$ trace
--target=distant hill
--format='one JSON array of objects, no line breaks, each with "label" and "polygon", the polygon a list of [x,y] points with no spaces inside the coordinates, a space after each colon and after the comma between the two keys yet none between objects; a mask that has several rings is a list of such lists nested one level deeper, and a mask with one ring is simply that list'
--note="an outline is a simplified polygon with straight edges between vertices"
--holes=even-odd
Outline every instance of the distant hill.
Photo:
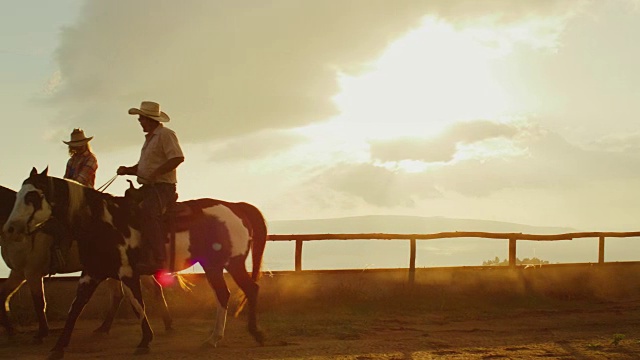
[{"label": "distant hill", "polygon": [[371,215],[361,216],[321,219],[269,221],[269,233],[274,234],[336,233],[403,233],[407,234],[430,233],[453,231],[513,232],[517,232],[537,234],[548,234],[574,232],[579,230],[566,227],[551,227],[535,226],[505,222],[485,220],[463,219],[440,217],[427,217],[392,215]]}]

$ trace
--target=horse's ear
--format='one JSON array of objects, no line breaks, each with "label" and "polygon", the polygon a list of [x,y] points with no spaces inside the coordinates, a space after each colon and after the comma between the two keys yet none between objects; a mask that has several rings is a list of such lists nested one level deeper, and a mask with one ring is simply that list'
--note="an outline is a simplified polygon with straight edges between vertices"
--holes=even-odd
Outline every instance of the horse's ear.
[{"label": "horse's ear", "polygon": [[48,174],[48,166],[39,174],[42,175],[47,176]]},{"label": "horse's ear", "polygon": [[133,180],[127,179],[127,181],[129,184],[129,189],[133,189],[134,190],[136,189],[132,181]]},{"label": "horse's ear", "polygon": [[37,169],[34,167],[33,167],[30,173],[30,177],[32,177],[36,175],[37,175]]}]

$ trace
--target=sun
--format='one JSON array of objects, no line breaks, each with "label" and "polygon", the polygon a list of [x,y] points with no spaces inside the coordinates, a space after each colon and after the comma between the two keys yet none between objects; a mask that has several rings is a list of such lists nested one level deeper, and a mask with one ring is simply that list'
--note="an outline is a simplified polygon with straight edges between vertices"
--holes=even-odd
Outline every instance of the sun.
[{"label": "sun", "polygon": [[461,30],[444,21],[430,17],[425,19],[420,28],[409,33],[389,46],[381,57],[370,65],[371,70],[362,75],[353,76],[343,73],[337,74],[341,92],[333,98],[341,113],[338,120],[347,131],[358,137],[381,139],[408,136],[428,137],[436,135],[449,125],[459,121],[496,118],[505,112],[508,100],[504,90],[494,74],[497,59],[502,55],[501,48],[482,40],[477,30]]},{"label": "sun", "polygon": [[[303,149],[297,149],[297,154],[308,159],[313,157],[316,163],[329,163],[337,159],[345,163],[369,163],[392,170],[401,170],[405,172],[423,172],[442,164],[417,161],[380,162],[372,158],[370,146],[372,140],[390,140],[410,137],[428,139],[438,138],[448,128],[457,122],[478,120],[509,121],[509,107],[513,102],[500,77],[500,69],[511,50],[512,42],[503,29],[485,25],[471,27],[457,26],[438,18],[426,17],[420,27],[406,34],[389,45],[380,57],[368,64],[365,71],[355,75],[342,72],[337,72],[337,80],[341,90],[333,99],[339,111],[339,115],[325,122],[311,125],[295,130],[308,139]],[[490,144],[492,149],[465,148],[456,158],[495,153],[500,145]]]}]

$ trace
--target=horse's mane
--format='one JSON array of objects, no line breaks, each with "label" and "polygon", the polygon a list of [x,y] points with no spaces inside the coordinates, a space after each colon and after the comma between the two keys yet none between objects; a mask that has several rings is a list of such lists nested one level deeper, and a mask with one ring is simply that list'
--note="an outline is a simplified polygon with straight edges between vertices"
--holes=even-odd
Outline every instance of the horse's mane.
[{"label": "horse's mane", "polygon": [[47,176],[48,180],[52,184],[54,189],[64,184],[67,186],[68,192],[68,213],[69,219],[72,219],[87,202],[89,198],[109,201],[113,201],[118,198],[111,194],[102,192],[90,187],[88,187],[74,180],[51,176]]},{"label": "horse's mane", "polygon": [[48,178],[53,179],[60,182],[65,182],[72,185],[69,188],[73,187],[79,189],[84,189],[81,191],[87,191],[100,197],[106,199],[111,199],[121,197],[112,194],[99,191],[91,187],[86,186],[74,180],[65,178],[61,178],[52,176],[47,176]]}]

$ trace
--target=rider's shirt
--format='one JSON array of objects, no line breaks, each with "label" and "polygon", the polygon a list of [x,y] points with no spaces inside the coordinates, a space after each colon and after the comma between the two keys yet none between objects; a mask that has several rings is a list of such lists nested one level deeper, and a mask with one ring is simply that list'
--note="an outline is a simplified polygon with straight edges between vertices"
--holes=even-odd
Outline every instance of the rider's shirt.
[{"label": "rider's shirt", "polygon": [[[159,126],[150,133],[145,135],[145,141],[142,148],[137,171],[138,176],[137,181],[141,184],[147,184],[150,182],[147,180],[154,171],[169,160],[175,158],[184,157],[176,135],[174,131],[159,124]],[[177,183],[177,172],[174,168],[173,170],[161,175],[155,179],[155,182],[173,184]]]},{"label": "rider's shirt", "polygon": [[93,153],[86,149],[82,154],[75,154],[68,160],[65,173],[64,178],[76,181],[86,186],[93,188],[95,183],[96,172],[98,167],[97,159]]}]

